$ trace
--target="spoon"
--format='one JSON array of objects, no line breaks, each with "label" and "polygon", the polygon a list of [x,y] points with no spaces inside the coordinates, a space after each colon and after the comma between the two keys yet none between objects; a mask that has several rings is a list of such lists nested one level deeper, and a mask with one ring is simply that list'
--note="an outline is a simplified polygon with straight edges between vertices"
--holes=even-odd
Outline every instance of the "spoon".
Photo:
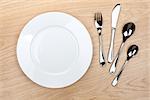
[{"label": "spoon", "polygon": [[136,55],[139,49],[137,45],[131,45],[128,49],[127,54],[127,58],[121,68],[121,69],[112,82],[112,86],[116,86],[120,77],[120,76],[122,73],[124,69],[126,64],[132,57]]},{"label": "spoon", "polygon": [[123,39],[118,52],[115,58],[116,59],[114,59],[109,71],[111,73],[115,73],[116,69],[116,66],[121,52],[126,40],[134,33],[135,29],[135,24],[131,22],[127,23],[124,25],[124,26],[122,30],[123,38]]}]

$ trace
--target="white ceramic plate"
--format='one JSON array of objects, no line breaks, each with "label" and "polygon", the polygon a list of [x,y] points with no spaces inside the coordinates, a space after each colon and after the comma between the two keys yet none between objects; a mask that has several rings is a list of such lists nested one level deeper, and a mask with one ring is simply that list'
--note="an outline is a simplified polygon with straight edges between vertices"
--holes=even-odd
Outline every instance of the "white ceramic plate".
[{"label": "white ceramic plate", "polygon": [[45,13],[37,16],[28,22],[23,29],[19,37],[17,47],[17,55],[18,61],[22,70],[26,75],[28,77],[34,82],[42,86],[50,88],[60,88],[68,86],[74,83],[82,77],[85,73],[89,67],[92,59],[93,50],[90,36],[87,30],[81,22],[71,15],[59,12],[48,12],[50,13]]}]

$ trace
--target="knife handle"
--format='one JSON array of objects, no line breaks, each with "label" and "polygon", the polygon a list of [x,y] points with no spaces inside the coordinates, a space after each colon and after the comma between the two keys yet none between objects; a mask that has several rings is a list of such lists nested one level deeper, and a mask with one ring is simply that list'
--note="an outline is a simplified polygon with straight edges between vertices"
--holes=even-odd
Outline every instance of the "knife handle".
[{"label": "knife handle", "polygon": [[114,41],[116,28],[112,28],[111,33],[111,39],[108,53],[108,63],[111,63],[113,61],[113,57],[114,49],[113,51],[114,47]]}]

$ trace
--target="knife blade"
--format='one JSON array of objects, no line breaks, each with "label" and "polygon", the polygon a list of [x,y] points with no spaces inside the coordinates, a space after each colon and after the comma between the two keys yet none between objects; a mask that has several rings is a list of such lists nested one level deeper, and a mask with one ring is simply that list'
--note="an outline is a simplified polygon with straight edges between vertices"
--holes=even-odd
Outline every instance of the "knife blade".
[{"label": "knife blade", "polygon": [[119,16],[121,8],[121,6],[122,5],[118,4],[113,8],[112,15],[112,24],[111,35],[111,39],[109,48],[108,57],[108,61],[110,64],[113,60],[113,56],[114,50],[113,51],[114,45],[114,41],[116,28]]},{"label": "knife blade", "polygon": [[118,4],[113,8],[112,15],[112,28],[116,28],[119,16],[121,8],[121,6],[122,5]]}]

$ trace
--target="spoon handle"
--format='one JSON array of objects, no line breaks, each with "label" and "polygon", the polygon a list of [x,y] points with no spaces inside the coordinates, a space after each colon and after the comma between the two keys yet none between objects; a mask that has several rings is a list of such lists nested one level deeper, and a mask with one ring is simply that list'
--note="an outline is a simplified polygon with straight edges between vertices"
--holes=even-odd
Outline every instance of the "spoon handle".
[{"label": "spoon handle", "polygon": [[125,67],[125,66],[128,61],[126,60],[122,66],[121,69],[112,82],[112,86],[116,86],[118,83],[120,77]]},{"label": "spoon handle", "polygon": [[104,65],[105,63],[104,55],[103,50],[103,45],[102,34],[100,34],[99,37],[99,61],[101,65]]},{"label": "spoon handle", "polygon": [[112,31],[111,35],[111,39],[108,53],[108,63],[111,63],[113,61],[113,57],[114,49],[113,51],[114,45],[114,41],[116,28],[112,28],[111,33]]},{"label": "spoon handle", "polygon": [[124,42],[122,42],[120,46],[119,50],[115,58],[116,59],[114,59],[109,71],[111,73],[115,73],[118,60],[121,52],[124,45]]}]

